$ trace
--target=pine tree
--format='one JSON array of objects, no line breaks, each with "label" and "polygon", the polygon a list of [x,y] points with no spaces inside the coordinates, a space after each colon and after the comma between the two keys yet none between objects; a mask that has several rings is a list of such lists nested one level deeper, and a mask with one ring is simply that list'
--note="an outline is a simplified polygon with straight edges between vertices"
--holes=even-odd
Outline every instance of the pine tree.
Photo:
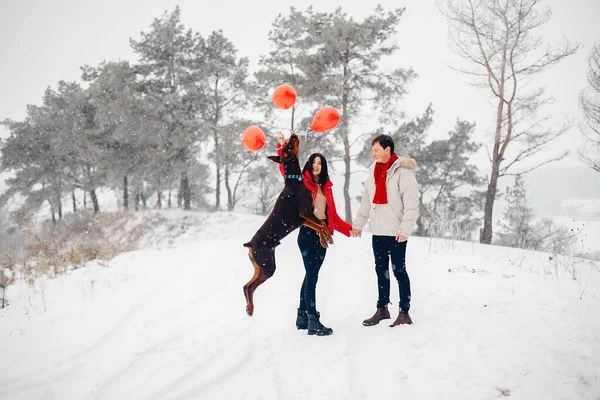
[{"label": "pine tree", "polygon": [[[259,63],[260,68],[255,74],[256,83],[252,86],[253,96],[252,101],[264,114],[266,128],[276,131],[287,130],[296,132],[301,138],[300,157],[301,163],[312,153],[318,152],[327,156],[328,160],[341,159],[342,151],[337,145],[335,137],[328,133],[311,132],[308,136],[305,131],[310,127],[314,114],[322,107],[328,104],[326,93],[320,86],[323,79],[324,61],[313,53],[321,41],[322,30],[315,21],[325,21],[327,14],[315,13],[312,7],[303,12],[292,7],[287,15],[279,15],[273,23],[268,37],[272,49],[267,55],[261,56]],[[289,84],[296,90],[297,101],[291,109],[283,111],[274,108],[270,94],[280,84]]]},{"label": "pine tree", "polygon": [[[0,199],[0,205],[4,204],[17,193],[24,197],[24,203],[15,215],[19,218],[26,216],[29,212],[36,211],[44,202],[48,202],[53,222],[62,217],[62,208],[61,197],[63,192],[71,188],[72,182],[70,171],[74,163],[71,153],[65,152],[72,148],[70,142],[67,138],[77,126],[76,120],[78,112],[71,97],[62,95],[48,88],[45,93],[43,106],[27,106],[27,116],[24,121],[5,120],[4,124],[11,134],[2,144],[2,156],[0,169],[13,171],[13,176],[7,180],[8,189]],[[66,92],[68,87],[73,88],[77,85],[59,82],[59,91]]]},{"label": "pine tree", "polygon": [[142,32],[140,41],[130,40],[131,46],[139,57],[139,64],[134,67],[142,76],[141,89],[152,112],[146,116],[155,120],[154,129],[148,133],[156,138],[158,151],[151,167],[155,174],[156,189],[160,194],[165,179],[179,170],[180,186],[179,192],[185,209],[191,209],[191,195],[188,171],[197,162],[193,156],[203,132],[194,121],[201,105],[193,89],[194,77],[202,66],[203,56],[203,40],[200,36],[185,28],[180,21],[180,10],[177,6],[171,14],[166,13],[160,18],[154,20],[148,33]]},{"label": "pine tree", "polygon": [[[442,219],[451,218],[455,226],[466,230],[460,231],[454,228],[452,234],[463,239],[470,239],[475,224],[479,221],[474,215],[479,209],[476,193],[469,196],[457,196],[458,188],[475,188],[482,184],[483,180],[478,174],[478,167],[469,163],[470,159],[480,148],[480,144],[474,143],[471,139],[476,124],[457,119],[454,129],[448,133],[448,138],[431,142],[420,151],[413,153],[419,161],[419,167],[416,174],[420,189],[422,206],[427,209],[426,214],[431,216],[426,223],[430,226],[439,225]],[[463,206],[468,203],[471,207],[468,211]],[[418,228],[422,229],[423,221],[420,221]],[[428,232],[436,237],[440,233]]]},{"label": "pine tree", "polygon": [[104,150],[104,156],[101,161],[107,174],[107,183],[114,188],[122,187],[122,205],[125,210],[129,210],[129,184],[132,179],[139,180],[149,175],[147,171],[141,171],[141,166],[149,164],[151,159],[150,142],[146,134],[147,120],[136,80],[136,72],[127,62],[101,63],[97,68],[84,65],[82,79],[90,84],[87,91],[91,97],[90,101],[96,108],[95,120],[102,132],[102,146]]},{"label": "pine tree", "polygon": [[200,115],[203,123],[210,135],[214,150],[210,153],[215,165],[216,178],[215,191],[215,208],[219,209],[221,205],[221,184],[225,182],[228,198],[228,210],[232,210],[235,204],[235,197],[230,185],[236,185],[230,181],[237,167],[237,158],[234,154],[242,155],[243,149],[238,138],[243,130],[243,125],[236,123],[247,102],[247,94],[248,58],[239,58],[235,47],[224,35],[222,31],[215,31],[208,37],[202,50],[203,56],[202,64],[197,81],[196,89],[198,97],[204,105]]},{"label": "pine tree", "polygon": [[398,102],[406,92],[406,84],[416,76],[411,69],[398,68],[389,72],[379,67],[381,61],[398,50],[398,46],[391,43],[404,10],[398,9],[388,12],[378,5],[373,14],[366,17],[363,22],[357,22],[346,14],[339,8],[327,17],[325,25],[320,18],[314,21],[315,29],[323,31],[318,38],[323,42],[318,47],[317,57],[321,58],[325,67],[319,74],[323,78],[317,87],[334,105],[340,108],[341,119],[339,126],[333,133],[342,142],[344,169],[344,195],[346,220],[352,220],[352,215],[349,191],[350,185],[352,152],[350,138],[351,124],[360,114],[361,109],[367,101],[372,101],[371,105],[377,110],[382,120],[387,122],[387,115],[397,115]]},{"label": "pine tree", "polygon": [[534,236],[534,213],[528,202],[523,179],[520,175],[516,175],[514,186],[507,188],[505,197],[507,205],[504,214],[504,218],[499,224],[501,228],[499,235],[498,244],[505,246],[523,248],[532,248],[535,241]]},{"label": "pine tree", "polygon": [[107,172],[103,160],[106,154],[106,149],[103,141],[106,134],[104,127],[99,124],[97,118],[97,108],[93,103],[89,91],[84,91],[78,83],[60,81],[57,91],[48,90],[44,97],[44,104],[48,107],[52,126],[52,134],[55,140],[59,141],[60,155],[64,162],[69,184],[69,191],[73,187],[79,188],[90,194],[95,214],[101,211],[96,193],[97,189],[106,185]]}]

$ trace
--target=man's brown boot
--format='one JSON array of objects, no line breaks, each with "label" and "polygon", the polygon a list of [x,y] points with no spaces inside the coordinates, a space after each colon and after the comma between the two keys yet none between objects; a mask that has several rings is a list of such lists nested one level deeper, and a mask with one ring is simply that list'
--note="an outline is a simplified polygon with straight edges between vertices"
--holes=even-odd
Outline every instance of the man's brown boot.
[{"label": "man's brown boot", "polygon": [[398,325],[404,325],[402,324],[410,325],[413,323],[408,313],[409,312],[404,312],[400,311],[398,316],[394,322],[390,325],[390,327],[394,327]]},{"label": "man's brown boot", "polygon": [[366,326],[370,326],[378,324],[381,320],[388,319],[390,319],[390,314],[388,310],[387,306],[383,308],[377,308],[377,309],[374,315],[370,318],[363,321],[363,325]]}]

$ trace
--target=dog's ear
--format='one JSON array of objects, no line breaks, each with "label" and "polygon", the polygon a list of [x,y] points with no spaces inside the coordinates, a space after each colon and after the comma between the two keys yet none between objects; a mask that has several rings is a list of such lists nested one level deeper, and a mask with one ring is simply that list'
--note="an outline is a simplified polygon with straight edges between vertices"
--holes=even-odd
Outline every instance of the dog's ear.
[{"label": "dog's ear", "polygon": [[281,164],[280,157],[278,156],[268,156],[267,158],[277,163]]}]

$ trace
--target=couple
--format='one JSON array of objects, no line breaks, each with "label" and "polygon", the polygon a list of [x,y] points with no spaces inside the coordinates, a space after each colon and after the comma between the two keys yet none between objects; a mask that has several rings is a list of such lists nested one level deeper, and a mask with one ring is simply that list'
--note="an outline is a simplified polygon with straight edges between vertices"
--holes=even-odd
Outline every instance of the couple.
[{"label": "couple", "polygon": [[[393,273],[398,282],[400,295],[400,308],[398,316],[391,327],[403,324],[413,324],[409,314],[411,294],[409,277],[406,271],[405,260],[407,240],[414,226],[418,215],[419,193],[414,171],[416,163],[412,158],[398,157],[394,150],[394,141],[389,135],[377,135],[371,143],[375,163],[369,170],[369,174],[364,184],[361,204],[352,226],[338,216],[335,205],[325,157],[317,152],[310,156],[302,170],[305,184],[312,194],[315,217],[326,221],[331,235],[336,230],[347,236],[360,237],[367,220],[371,218],[372,242],[378,285],[378,293],[377,310],[373,316],[363,321],[363,325],[370,326],[378,324],[382,320],[391,318],[388,308],[390,294],[389,261],[391,257]],[[300,300],[296,323],[297,329],[308,329],[308,334],[323,336],[332,334],[333,330],[320,323],[320,315],[316,310],[316,287],[319,271],[323,263],[327,249],[320,245],[318,234],[312,229],[301,225],[298,237],[298,245],[302,255],[305,269],[305,276],[300,293]],[[285,142],[283,134],[278,132],[278,155]]]}]

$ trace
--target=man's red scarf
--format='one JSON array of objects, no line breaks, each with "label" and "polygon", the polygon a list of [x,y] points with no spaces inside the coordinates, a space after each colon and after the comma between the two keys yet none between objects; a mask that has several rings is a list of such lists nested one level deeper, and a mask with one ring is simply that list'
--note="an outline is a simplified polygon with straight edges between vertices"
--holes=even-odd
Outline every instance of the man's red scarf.
[{"label": "man's red scarf", "polygon": [[375,194],[373,200],[373,204],[387,204],[386,176],[388,170],[391,166],[398,158],[397,154],[393,153],[387,163],[384,164],[376,162],[374,170]]}]

